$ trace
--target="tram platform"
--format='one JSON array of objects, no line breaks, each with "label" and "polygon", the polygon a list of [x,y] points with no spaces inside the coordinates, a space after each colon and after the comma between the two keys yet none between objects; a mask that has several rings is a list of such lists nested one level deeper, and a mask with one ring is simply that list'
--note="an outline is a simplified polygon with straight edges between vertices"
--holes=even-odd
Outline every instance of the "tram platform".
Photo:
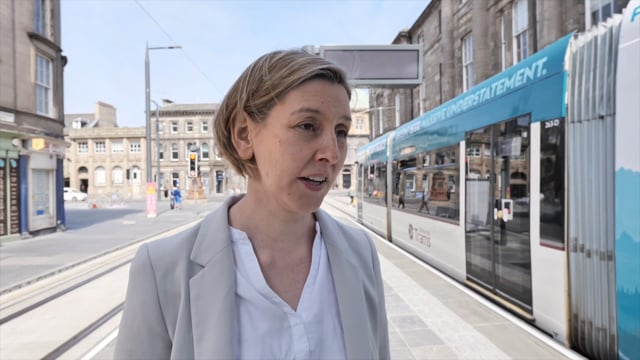
[{"label": "tram platform", "polygon": [[[539,330],[460,284],[374,233],[369,231],[370,236],[375,239],[380,258],[385,291],[392,359],[585,359],[581,355],[567,348]],[[333,208],[343,215],[337,218],[353,225],[357,211],[346,194],[332,192],[326,198],[322,206],[328,210]]]},{"label": "tram platform", "polygon": [[[584,359],[580,355],[564,347],[523,321],[434,269],[373,233],[369,232],[374,239],[380,256],[382,272],[385,286],[392,359]],[[28,283],[40,273],[60,270],[63,263],[71,263],[105,252],[97,246],[100,238],[103,246],[115,246],[105,240],[118,237],[119,232],[133,232],[139,236],[144,233],[153,233],[182,225],[199,217],[218,206],[224,200],[222,196],[206,202],[190,204],[178,212],[165,211],[158,218],[148,219],[141,204],[131,204],[121,216],[125,216],[128,222],[136,221],[136,230],[122,226],[123,218],[103,219],[101,223],[25,241],[6,244],[0,252],[0,290],[12,283]],[[356,208],[350,205],[346,192],[331,191],[322,206],[339,220],[359,227],[355,220]],[[116,337],[110,337],[101,345],[96,346],[94,359],[112,359]],[[94,246],[79,246],[91,238]],[[61,253],[72,253],[61,258]]]}]

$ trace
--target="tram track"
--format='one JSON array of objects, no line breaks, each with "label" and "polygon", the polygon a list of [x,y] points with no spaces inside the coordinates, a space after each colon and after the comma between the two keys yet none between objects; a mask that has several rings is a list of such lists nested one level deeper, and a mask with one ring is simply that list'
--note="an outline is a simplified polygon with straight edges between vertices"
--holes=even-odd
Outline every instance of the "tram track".
[{"label": "tram track", "polygon": [[117,318],[122,312],[128,279],[129,266],[139,246],[147,242],[179,232],[200,220],[198,219],[170,230],[150,235],[82,262],[68,266],[66,270],[44,275],[37,281],[31,281],[26,285],[19,286],[0,294],[0,330],[3,335],[3,340],[0,344],[0,353],[7,358],[39,358],[43,359],[80,358],[91,350],[103,338],[95,339],[97,332],[101,338],[105,332],[112,332],[117,326]]}]

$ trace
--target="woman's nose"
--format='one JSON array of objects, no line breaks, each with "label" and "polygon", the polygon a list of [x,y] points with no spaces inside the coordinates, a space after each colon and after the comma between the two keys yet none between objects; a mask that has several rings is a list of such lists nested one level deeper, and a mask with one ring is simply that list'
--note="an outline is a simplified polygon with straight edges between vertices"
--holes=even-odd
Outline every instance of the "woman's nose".
[{"label": "woman's nose", "polygon": [[317,159],[322,161],[326,161],[331,164],[335,163],[340,160],[341,156],[341,150],[338,139],[335,133],[325,134],[321,139],[320,146],[317,152]]}]

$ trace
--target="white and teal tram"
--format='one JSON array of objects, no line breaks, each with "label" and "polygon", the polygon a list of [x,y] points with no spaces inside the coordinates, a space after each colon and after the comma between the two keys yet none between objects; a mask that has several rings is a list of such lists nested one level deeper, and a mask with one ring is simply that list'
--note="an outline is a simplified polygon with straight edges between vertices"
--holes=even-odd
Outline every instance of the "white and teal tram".
[{"label": "white and teal tram", "polygon": [[640,261],[640,0],[633,0],[623,14],[584,33],[568,35],[521,62],[455,98],[361,147],[358,154],[357,215],[360,222],[419,258],[526,319],[562,343],[592,358],[640,359]]}]

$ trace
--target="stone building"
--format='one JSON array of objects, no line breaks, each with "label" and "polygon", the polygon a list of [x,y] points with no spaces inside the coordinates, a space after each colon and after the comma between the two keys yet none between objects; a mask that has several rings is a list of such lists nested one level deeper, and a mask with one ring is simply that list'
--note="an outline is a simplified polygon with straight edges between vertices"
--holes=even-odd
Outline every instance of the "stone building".
[{"label": "stone building", "polygon": [[65,114],[65,138],[69,145],[66,154],[64,166],[64,182],[66,186],[78,189],[88,194],[90,201],[103,202],[117,198],[118,200],[142,198],[146,195],[145,190],[146,183],[145,178],[145,127],[122,128],[118,127],[115,106],[102,102],[97,102],[95,113],[75,114]]},{"label": "stone building", "polygon": [[0,5],[0,240],[9,240],[41,232],[54,231],[65,226],[62,176],[63,160],[66,146],[63,137],[64,120],[63,97],[63,69],[67,60],[62,54],[60,24],[60,0],[27,1],[23,0],[1,0]]},{"label": "stone building", "polygon": [[158,110],[157,118],[156,111],[151,111],[152,143],[152,168],[154,168],[154,180],[156,180],[158,165],[160,176],[159,180],[161,194],[166,189],[170,189],[174,184],[178,184],[183,190],[187,191],[194,186],[194,179],[189,172],[188,163],[188,156],[191,151],[197,153],[199,172],[199,178],[205,196],[225,192],[227,188],[242,190],[244,182],[218,154],[214,141],[213,120],[219,105],[214,103],[200,104],[178,104],[165,100]]},{"label": "stone building", "polygon": [[351,106],[352,111],[351,115],[352,121],[347,140],[347,145],[348,149],[341,175],[338,176],[334,187],[338,189],[348,189],[355,185],[357,177],[355,163],[357,159],[357,149],[370,141],[370,114],[368,93],[361,89],[353,89],[352,93]]},{"label": "stone building", "polygon": [[414,89],[370,89],[371,107],[380,110],[371,112],[372,136],[376,137],[409,121],[457,96],[486,79],[506,69],[569,33],[583,30],[607,18],[613,13],[620,13],[629,0],[586,0],[564,1],[538,0],[433,0],[417,18],[415,22],[409,29],[400,31],[392,44],[423,44],[423,83]]}]

